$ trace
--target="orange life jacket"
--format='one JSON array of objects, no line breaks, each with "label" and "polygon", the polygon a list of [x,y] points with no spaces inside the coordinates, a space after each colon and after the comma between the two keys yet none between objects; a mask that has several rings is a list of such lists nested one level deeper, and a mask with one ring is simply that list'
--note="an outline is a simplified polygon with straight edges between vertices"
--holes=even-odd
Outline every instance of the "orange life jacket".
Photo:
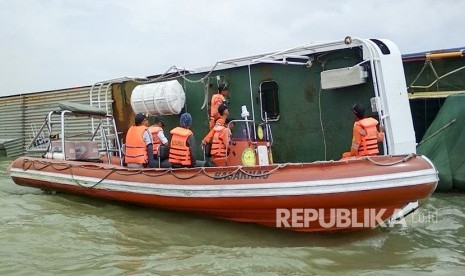
[{"label": "orange life jacket", "polygon": [[142,125],[138,126],[133,125],[129,129],[126,136],[126,140],[125,161],[127,163],[133,163],[146,164],[148,160],[147,150],[145,142],[143,138],[144,131],[147,130],[147,127]]},{"label": "orange life jacket", "polygon": [[161,142],[159,138],[158,139],[158,134],[162,129],[162,127],[156,126],[152,126],[148,128],[152,135],[153,143],[153,154],[156,155],[158,154],[158,149],[161,144]]},{"label": "orange life jacket", "polygon": [[229,129],[226,127],[218,124],[213,127],[214,133],[212,141],[211,154],[213,158],[217,158],[226,157],[227,153],[226,151],[227,143],[229,143]]},{"label": "orange life jacket", "polygon": [[218,113],[218,108],[225,100],[225,99],[223,95],[218,93],[213,95],[211,100],[210,119],[210,129],[212,129],[214,127],[215,123],[216,120],[222,116]]},{"label": "orange life jacket", "polygon": [[180,127],[176,127],[170,131],[172,135],[170,146],[169,155],[169,162],[186,166],[192,165],[190,154],[190,150],[187,144],[188,137],[193,134],[191,130]]},{"label": "orange life jacket", "polygon": [[365,118],[354,123],[359,125],[363,128],[360,133],[362,137],[360,146],[358,150],[358,156],[376,155],[379,153],[378,146],[378,133],[377,129],[378,121],[373,118]]},{"label": "orange life jacket", "polygon": [[[211,143],[213,139],[214,134],[215,132],[213,128],[215,127],[211,127],[210,131],[209,132],[205,137],[204,139],[207,143]],[[220,125],[224,126],[225,124],[225,119],[221,117],[216,121],[215,125]]]}]

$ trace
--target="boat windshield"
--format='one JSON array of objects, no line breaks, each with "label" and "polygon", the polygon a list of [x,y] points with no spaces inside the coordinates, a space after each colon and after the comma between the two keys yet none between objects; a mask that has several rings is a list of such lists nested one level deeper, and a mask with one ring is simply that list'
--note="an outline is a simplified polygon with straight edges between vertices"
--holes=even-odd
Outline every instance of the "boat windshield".
[{"label": "boat windshield", "polygon": [[251,120],[244,119],[246,120],[232,120],[228,122],[228,126],[231,131],[231,136],[232,140],[247,140],[251,142],[262,141],[267,141],[271,145],[273,141],[272,136],[270,125],[269,123],[257,123]]}]

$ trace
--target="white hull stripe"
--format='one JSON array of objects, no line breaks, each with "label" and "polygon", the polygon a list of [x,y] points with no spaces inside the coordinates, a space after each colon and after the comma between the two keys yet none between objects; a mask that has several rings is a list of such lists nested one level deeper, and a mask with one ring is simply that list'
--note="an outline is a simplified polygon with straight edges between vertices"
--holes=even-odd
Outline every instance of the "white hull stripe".
[{"label": "white hull stripe", "polygon": [[369,190],[392,188],[416,185],[430,183],[437,183],[437,173],[434,169],[378,175],[326,180],[312,180],[296,182],[263,183],[255,184],[209,184],[197,185],[167,184],[145,183],[126,181],[119,181],[106,179],[94,187],[93,186],[102,179],[93,177],[89,177],[30,170],[25,171],[17,168],[11,168],[10,173],[12,177],[16,177],[39,180],[62,185],[62,186],[89,187],[102,190],[176,197],[247,197],[324,194],[340,193]]}]

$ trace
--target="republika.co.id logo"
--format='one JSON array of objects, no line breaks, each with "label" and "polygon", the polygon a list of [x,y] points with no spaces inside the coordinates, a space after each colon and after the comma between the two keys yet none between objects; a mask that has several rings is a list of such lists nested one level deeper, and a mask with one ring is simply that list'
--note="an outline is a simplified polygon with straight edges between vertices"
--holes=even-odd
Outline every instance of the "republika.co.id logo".
[{"label": "republika.co.id logo", "polygon": [[388,227],[393,227],[397,225],[403,227],[408,227],[405,218],[408,214],[412,217],[411,222],[416,223],[420,223],[437,222],[437,213],[419,214],[421,215],[409,214],[415,210],[396,209],[391,215],[389,210],[384,208],[379,209],[371,208],[354,208],[350,209],[344,208],[322,208],[318,209],[306,208],[278,208],[276,211],[276,228],[308,228],[313,226],[321,228],[336,228],[340,229],[347,228],[361,228]]}]

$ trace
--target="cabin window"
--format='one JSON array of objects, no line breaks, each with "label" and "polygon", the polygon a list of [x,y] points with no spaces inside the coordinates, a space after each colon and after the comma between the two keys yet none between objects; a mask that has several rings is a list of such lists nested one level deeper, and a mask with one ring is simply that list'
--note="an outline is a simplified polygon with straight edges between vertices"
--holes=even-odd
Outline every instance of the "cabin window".
[{"label": "cabin window", "polygon": [[390,53],[390,49],[387,46],[386,44],[381,41],[377,39],[371,39],[371,41],[373,41],[380,49],[382,53],[382,54],[387,55],[391,54]]},{"label": "cabin window", "polygon": [[279,110],[279,101],[278,84],[274,81],[262,81],[259,86],[260,101],[261,109],[261,117],[262,121],[275,121],[279,120],[280,113]]}]

